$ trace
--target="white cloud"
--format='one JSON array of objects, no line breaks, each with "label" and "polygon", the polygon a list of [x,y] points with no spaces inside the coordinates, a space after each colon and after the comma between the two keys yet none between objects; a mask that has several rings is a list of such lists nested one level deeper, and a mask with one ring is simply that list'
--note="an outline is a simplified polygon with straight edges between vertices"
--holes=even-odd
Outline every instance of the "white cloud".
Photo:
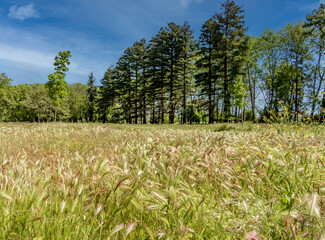
[{"label": "white cloud", "polygon": [[189,6],[188,5],[192,3],[192,2],[197,3],[201,3],[204,1],[202,0],[180,0],[180,2],[181,6],[185,8]]},{"label": "white cloud", "polygon": [[37,10],[35,9],[34,8],[34,4],[30,3],[30,4],[19,7],[16,5],[10,7],[9,10],[8,17],[15,19],[17,19],[22,21],[31,18],[39,18],[39,14]]},{"label": "white cloud", "polygon": [[181,7],[183,8],[187,8],[190,3],[193,2],[201,3],[203,1],[201,0],[179,0],[180,2]]},{"label": "white cloud", "polygon": [[[29,66],[40,67],[49,70],[53,69],[54,57],[57,53],[44,53],[40,51],[30,49],[18,48],[14,46],[9,45],[0,43],[0,59],[15,62],[19,65],[20,64],[28,64]],[[81,67],[79,63],[72,61],[70,67],[70,71],[76,74],[86,75],[91,71]]]},{"label": "white cloud", "polygon": [[38,66],[47,68],[51,68],[52,63],[54,58],[52,55],[44,54],[40,52],[28,49],[17,48],[16,46],[12,46],[5,44],[1,44],[0,42],[0,59],[2,59],[20,63],[23,63]]},{"label": "white cloud", "polygon": [[[84,35],[77,32],[70,32],[60,29],[52,28],[44,30],[32,31],[26,30],[22,28],[13,28],[9,26],[0,24],[0,32],[2,32],[0,43],[0,69],[13,79],[13,84],[21,83],[40,82],[42,83],[47,80],[47,75],[54,71],[54,59],[59,51],[70,50],[72,55],[70,60],[71,64],[68,71],[66,80],[70,83],[79,82],[86,83],[90,72],[94,72],[95,77],[99,81],[109,65],[113,62],[114,57],[117,53],[112,51],[100,42],[93,39],[89,39]],[[61,37],[53,38],[54,32],[59,36],[66,36],[62,39]],[[102,54],[100,51],[109,51]]]},{"label": "white cloud", "polygon": [[186,6],[187,8],[188,4],[192,1],[190,0],[180,0],[180,2],[181,6],[185,8]]}]

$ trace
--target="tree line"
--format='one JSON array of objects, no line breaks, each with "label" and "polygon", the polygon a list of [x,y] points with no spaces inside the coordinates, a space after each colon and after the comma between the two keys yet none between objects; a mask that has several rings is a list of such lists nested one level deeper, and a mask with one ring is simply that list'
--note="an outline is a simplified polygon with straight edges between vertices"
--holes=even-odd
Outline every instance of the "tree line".
[{"label": "tree line", "polygon": [[24,85],[10,86],[10,79],[3,73],[0,79],[0,121],[49,121],[57,119],[67,121],[94,121],[141,124],[152,123],[209,123],[229,121],[263,120],[286,115],[289,121],[315,120],[323,121],[325,117],[325,57],[325,4],[306,16],[306,19],[287,24],[280,30],[265,29],[260,36],[248,36],[245,24],[243,9],[233,1],[227,0],[221,7],[220,11],[205,22],[201,28],[199,38],[195,38],[194,33],[189,24],[178,25],[172,22],[161,28],[156,35],[149,40],[142,39],[126,49],[115,64],[109,67],[101,80],[101,85],[96,87],[94,76],[90,74],[87,85],[79,84],[68,85],[65,81],[65,74],[68,70],[70,51],[59,52],[54,64],[56,72],[49,75],[49,81],[45,84]]}]

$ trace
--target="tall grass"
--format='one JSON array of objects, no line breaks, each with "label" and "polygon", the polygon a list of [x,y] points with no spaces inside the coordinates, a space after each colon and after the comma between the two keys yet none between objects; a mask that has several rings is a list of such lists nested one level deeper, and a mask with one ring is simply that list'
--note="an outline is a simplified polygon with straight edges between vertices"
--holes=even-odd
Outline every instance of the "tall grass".
[{"label": "tall grass", "polygon": [[0,239],[252,239],[325,239],[325,126],[256,125],[152,126],[137,126],[93,124],[54,124],[0,123]]}]

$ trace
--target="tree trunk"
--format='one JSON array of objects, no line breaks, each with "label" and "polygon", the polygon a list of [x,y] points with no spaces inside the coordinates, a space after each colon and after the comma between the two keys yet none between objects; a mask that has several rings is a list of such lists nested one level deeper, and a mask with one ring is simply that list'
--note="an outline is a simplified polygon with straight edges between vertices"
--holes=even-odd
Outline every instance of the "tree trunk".
[{"label": "tree trunk", "polygon": [[55,109],[54,120],[56,123],[57,117],[57,106],[55,106]]},{"label": "tree trunk", "polygon": [[324,89],[322,102],[321,109],[320,122],[324,122],[325,120],[325,87]]},{"label": "tree trunk", "polygon": [[162,98],[161,105],[161,123],[164,123],[164,102]]},{"label": "tree trunk", "polygon": [[186,65],[184,62],[183,69],[183,110],[182,123],[185,124],[186,122],[185,112],[186,110]]},{"label": "tree trunk", "polygon": [[174,98],[175,97],[174,94],[174,69],[173,54],[173,50],[171,53],[171,63],[170,68],[171,66],[170,79],[170,98],[169,121],[170,124],[174,124],[174,117],[175,113],[174,102],[175,101]]},{"label": "tree trunk", "polygon": [[248,78],[249,84],[250,96],[251,100],[252,114],[252,120],[255,121],[255,87],[253,90],[253,86],[251,76],[249,69],[248,70]]},{"label": "tree trunk", "polygon": [[298,113],[299,109],[298,102],[298,91],[299,77],[297,73],[295,81],[296,86],[295,89],[295,110],[294,121],[298,122]]},{"label": "tree trunk", "polygon": [[153,101],[152,106],[151,104],[152,108],[151,110],[153,111],[151,112],[152,114],[150,121],[152,125],[153,124],[155,123],[155,103],[154,102],[156,101]]},{"label": "tree trunk", "polygon": [[[146,114],[146,82],[144,78],[143,85],[143,124],[146,124],[147,123]],[[145,76],[144,77],[145,79]]]},{"label": "tree trunk", "polygon": [[224,58],[224,110],[223,110],[225,115],[225,119],[227,119],[230,112],[230,100],[228,94],[229,96],[228,89],[228,82],[227,69],[228,59],[226,55]]},{"label": "tree trunk", "polygon": [[209,67],[208,74],[209,90],[209,120],[209,124],[212,124],[214,121],[213,112],[214,108],[213,110],[212,93],[212,74],[211,57],[211,46],[209,46],[209,61],[208,63]]},{"label": "tree trunk", "polygon": [[138,69],[136,69],[135,82],[135,124],[138,124]]},{"label": "tree trunk", "polygon": [[217,98],[216,105],[216,109],[217,119],[217,123],[219,123],[219,98]]}]

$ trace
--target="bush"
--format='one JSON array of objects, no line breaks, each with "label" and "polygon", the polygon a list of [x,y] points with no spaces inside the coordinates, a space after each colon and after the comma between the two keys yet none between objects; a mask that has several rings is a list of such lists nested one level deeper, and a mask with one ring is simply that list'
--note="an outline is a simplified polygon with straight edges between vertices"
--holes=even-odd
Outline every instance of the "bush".
[{"label": "bush", "polygon": [[186,108],[185,113],[186,122],[189,122],[190,124],[195,123],[199,124],[201,119],[199,114],[195,112],[194,107],[191,105]]}]

